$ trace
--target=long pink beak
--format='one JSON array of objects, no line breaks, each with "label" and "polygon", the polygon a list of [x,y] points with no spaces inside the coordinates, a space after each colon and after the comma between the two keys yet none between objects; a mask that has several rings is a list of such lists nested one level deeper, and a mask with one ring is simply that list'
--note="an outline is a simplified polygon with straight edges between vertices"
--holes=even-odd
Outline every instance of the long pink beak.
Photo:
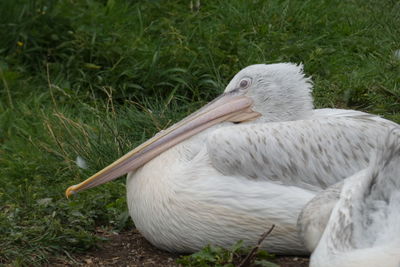
[{"label": "long pink beak", "polygon": [[94,187],[113,180],[129,172],[134,171],[161,153],[188,138],[214,125],[224,121],[239,122],[249,121],[261,116],[258,112],[251,110],[253,102],[248,96],[239,96],[232,93],[225,93],[197,111],[165,130],[159,133],[123,156],[111,164],[79,184],[68,187],[65,193],[67,197],[80,191]]}]

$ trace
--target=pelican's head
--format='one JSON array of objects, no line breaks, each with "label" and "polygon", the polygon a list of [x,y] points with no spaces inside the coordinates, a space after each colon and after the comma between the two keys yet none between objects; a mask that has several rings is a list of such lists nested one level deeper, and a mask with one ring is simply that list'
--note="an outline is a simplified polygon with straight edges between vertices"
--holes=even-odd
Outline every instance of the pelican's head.
[{"label": "pelican's head", "polygon": [[256,120],[261,121],[281,121],[297,119],[311,111],[312,105],[310,93],[311,85],[302,72],[302,67],[288,63],[266,65],[260,64],[247,67],[239,72],[228,85],[223,94],[199,110],[167,129],[163,131],[128,153],[113,163],[86,180],[76,185],[70,186],[66,191],[67,197],[74,193],[91,188],[115,179],[129,172],[134,171],[161,153],[188,138],[212,126],[226,121],[238,123]]},{"label": "pelican's head", "polygon": [[248,66],[235,75],[226,88],[224,93],[237,91],[242,95],[247,96],[253,100],[253,104],[252,109],[263,115],[256,120],[261,122],[284,121],[296,120],[307,117],[313,109],[313,105],[311,93],[312,85],[310,78],[306,78],[304,74],[302,65],[298,65],[290,63],[280,63],[276,64],[259,64]]}]

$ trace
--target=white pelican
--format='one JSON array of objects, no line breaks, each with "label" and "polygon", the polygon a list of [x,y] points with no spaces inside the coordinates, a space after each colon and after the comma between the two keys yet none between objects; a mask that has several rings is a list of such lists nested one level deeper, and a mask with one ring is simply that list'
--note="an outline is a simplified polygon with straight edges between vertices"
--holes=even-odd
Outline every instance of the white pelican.
[{"label": "white pelican", "polygon": [[246,245],[253,245],[264,231],[275,224],[275,228],[263,247],[274,254],[304,254],[309,253],[298,236],[297,229],[297,218],[302,208],[320,191],[367,166],[369,153],[376,145],[377,138],[383,135],[388,127],[394,127],[394,123],[373,115],[355,111],[329,109],[313,110],[310,79],[304,76],[301,65],[283,63],[268,65],[260,64],[247,67],[239,72],[230,82],[222,95],[198,111],[160,133],[80,184],[69,187],[66,192],[67,196],[112,180],[129,172],[127,180],[127,199],[130,214],[138,230],[155,246],[172,252],[193,252],[210,243],[227,247],[242,239]]},{"label": "white pelican", "polygon": [[322,192],[307,204],[299,218],[299,227],[301,235],[310,250],[316,249],[312,252],[310,266],[323,267],[355,267],[359,266],[370,267],[400,267],[400,129],[393,129],[378,148],[368,167],[360,171],[336,185]]}]

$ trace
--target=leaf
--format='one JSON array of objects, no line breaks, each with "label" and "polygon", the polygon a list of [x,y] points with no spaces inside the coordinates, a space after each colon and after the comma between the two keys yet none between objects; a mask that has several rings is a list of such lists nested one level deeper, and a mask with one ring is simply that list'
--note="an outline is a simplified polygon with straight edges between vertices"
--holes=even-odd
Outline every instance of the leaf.
[{"label": "leaf", "polygon": [[259,250],[257,254],[257,258],[264,259],[270,259],[274,257],[274,255],[267,252],[268,251],[263,250]]},{"label": "leaf", "polygon": [[85,62],[84,67],[90,69],[94,69],[98,70],[96,69],[101,69],[102,67],[98,65],[91,63],[86,63]]},{"label": "leaf", "polygon": [[231,248],[232,249],[230,249],[232,253],[234,253],[238,251],[243,248],[243,240],[240,240],[234,244]]}]

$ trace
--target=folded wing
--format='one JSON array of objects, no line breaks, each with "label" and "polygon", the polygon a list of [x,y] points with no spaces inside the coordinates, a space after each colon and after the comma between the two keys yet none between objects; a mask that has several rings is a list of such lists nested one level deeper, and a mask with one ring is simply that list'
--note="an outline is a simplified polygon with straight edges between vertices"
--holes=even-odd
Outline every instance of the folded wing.
[{"label": "folded wing", "polygon": [[212,165],[223,174],[243,176],[249,179],[264,179],[282,184],[299,186],[304,188],[318,190],[324,189],[366,167],[368,162],[371,150],[375,148],[378,140],[393,123],[358,111],[354,114],[346,112],[334,112],[334,116],[325,115],[330,111],[324,111],[322,115],[307,120],[291,121],[275,123],[247,124],[222,127],[211,134],[207,140],[207,149]]}]

